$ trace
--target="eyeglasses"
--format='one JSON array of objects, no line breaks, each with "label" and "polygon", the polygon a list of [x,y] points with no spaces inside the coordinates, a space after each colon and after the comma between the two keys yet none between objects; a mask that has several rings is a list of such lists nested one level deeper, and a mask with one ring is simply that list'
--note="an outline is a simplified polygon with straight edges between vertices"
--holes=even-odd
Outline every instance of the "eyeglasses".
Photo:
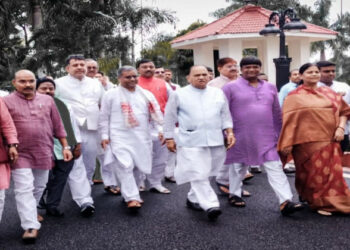
[{"label": "eyeglasses", "polygon": [[86,68],[91,69],[97,69],[97,67],[95,66],[89,66]]},{"label": "eyeglasses", "polygon": [[125,76],[124,78],[128,79],[135,78],[136,80],[137,76],[138,75],[133,75],[129,76]]}]

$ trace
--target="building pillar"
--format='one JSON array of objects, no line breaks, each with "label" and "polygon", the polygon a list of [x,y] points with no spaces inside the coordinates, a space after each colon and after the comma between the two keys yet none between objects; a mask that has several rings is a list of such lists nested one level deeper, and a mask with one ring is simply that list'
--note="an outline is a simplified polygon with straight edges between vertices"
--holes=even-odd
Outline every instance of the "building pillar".
[{"label": "building pillar", "polygon": [[212,43],[205,43],[196,45],[195,46],[193,49],[194,65],[203,65],[208,66],[212,68],[214,68],[214,64],[213,47]]},{"label": "building pillar", "polygon": [[243,49],[242,44],[242,40],[240,39],[223,39],[225,40],[221,40],[219,44],[219,57],[221,58],[226,57],[230,57],[237,61],[238,64],[242,58],[242,51]]},{"label": "building pillar", "polygon": [[263,52],[264,57],[262,62],[263,64],[264,73],[268,76],[270,82],[274,84],[276,84],[276,69],[273,60],[274,59],[279,57],[279,37],[275,36],[266,36],[264,40],[264,54]]},{"label": "building pillar", "polygon": [[301,65],[310,61],[310,57],[311,53],[310,48],[310,44],[308,39],[302,39],[298,40],[294,40],[290,42],[288,42],[288,47],[289,57],[291,57],[292,58],[291,67],[290,69],[298,69]]}]

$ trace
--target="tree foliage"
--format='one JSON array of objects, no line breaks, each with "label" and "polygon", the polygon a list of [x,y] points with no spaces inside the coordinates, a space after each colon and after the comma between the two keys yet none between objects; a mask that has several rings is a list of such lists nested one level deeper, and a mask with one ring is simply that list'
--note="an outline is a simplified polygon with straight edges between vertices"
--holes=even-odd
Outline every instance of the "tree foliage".
[{"label": "tree foliage", "polygon": [[181,85],[186,85],[186,76],[188,73],[189,68],[193,65],[193,54],[192,50],[176,50],[171,48],[170,41],[176,38],[194,30],[206,24],[206,23],[200,20],[198,20],[193,23],[187,28],[178,32],[176,36],[164,35],[160,35],[155,39],[153,44],[148,48],[144,49],[141,53],[142,57],[150,59],[154,61],[157,67],[162,67],[172,69],[175,80]]},{"label": "tree foliage", "polygon": [[104,64],[103,68],[113,75],[112,65],[131,64],[134,58],[130,57],[130,51],[134,45],[135,41],[130,34],[139,30],[148,31],[160,23],[167,22],[173,22],[175,18],[171,12],[150,8],[142,8],[138,5],[136,0],[85,0],[81,1],[69,0],[0,0],[0,82],[6,84],[13,76],[14,72],[20,68],[27,68],[39,74],[46,74],[55,77],[64,74],[65,58],[70,54],[82,53],[87,57],[101,60]]}]

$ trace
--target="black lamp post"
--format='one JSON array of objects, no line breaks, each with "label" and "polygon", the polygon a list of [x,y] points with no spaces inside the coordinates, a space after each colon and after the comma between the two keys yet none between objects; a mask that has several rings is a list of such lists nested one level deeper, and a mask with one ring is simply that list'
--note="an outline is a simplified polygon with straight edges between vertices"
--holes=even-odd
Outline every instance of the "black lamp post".
[{"label": "black lamp post", "polygon": [[[278,90],[286,83],[289,81],[288,76],[290,67],[290,63],[292,59],[286,56],[286,52],[285,35],[284,30],[294,30],[298,31],[302,29],[306,29],[306,25],[301,22],[299,18],[298,19],[294,10],[289,8],[281,13],[277,12],[272,12],[269,18],[269,23],[265,25],[265,28],[260,31],[260,35],[268,36],[269,35],[280,35],[280,51],[279,58],[275,58],[274,61],[276,68],[276,82]],[[278,22],[278,26],[274,25]]]}]

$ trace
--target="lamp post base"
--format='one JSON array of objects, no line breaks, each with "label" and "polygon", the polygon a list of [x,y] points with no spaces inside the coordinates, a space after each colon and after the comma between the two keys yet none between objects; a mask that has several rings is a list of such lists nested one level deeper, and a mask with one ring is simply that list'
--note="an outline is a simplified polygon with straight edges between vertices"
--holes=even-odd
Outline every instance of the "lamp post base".
[{"label": "lamp post base", "polygon": [[293,60],[290,58],[285,57],[282,57],[278,58],[272,60],[274,61],[276,68],[276,84],[278,91],[279,91],[281,87],[285,84],[289,82],[289,76],[290,66],[290,62]]}]

